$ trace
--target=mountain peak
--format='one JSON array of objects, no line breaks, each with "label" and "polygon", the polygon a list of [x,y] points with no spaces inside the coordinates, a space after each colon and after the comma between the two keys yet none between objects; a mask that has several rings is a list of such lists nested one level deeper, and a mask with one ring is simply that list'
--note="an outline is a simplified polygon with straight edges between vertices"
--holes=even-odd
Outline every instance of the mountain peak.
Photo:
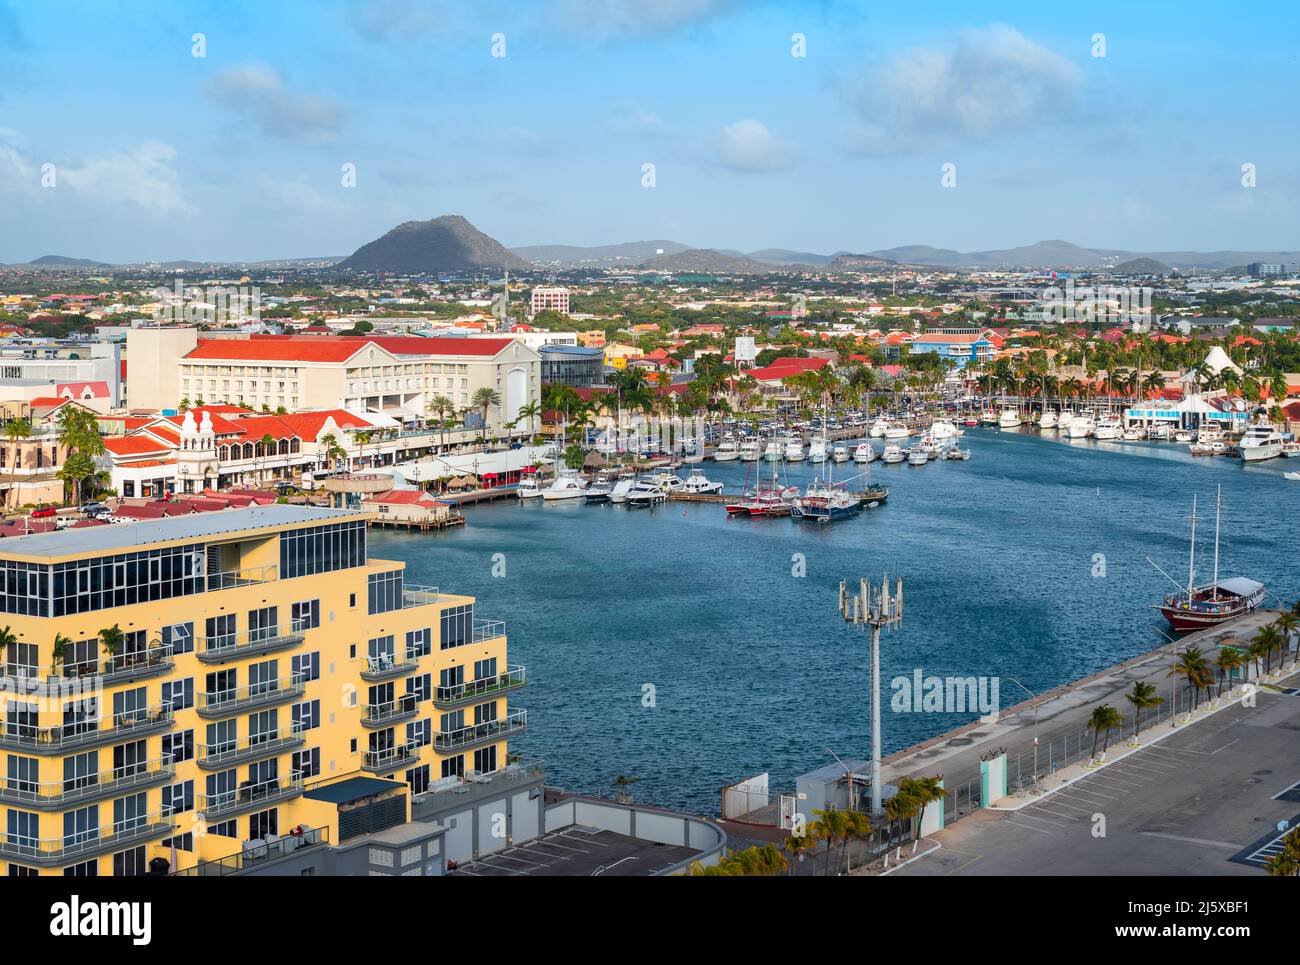
[{"label": "mountain peak", "polygon": [[480,231],[462,215],[448,214],[425,221],[405,221],[376,240],[364,245],[337,266],[342,269],[389,272],[399,274],[430,274],[481,269],[530,269],[532,265],[510,252],[496,240]]}]

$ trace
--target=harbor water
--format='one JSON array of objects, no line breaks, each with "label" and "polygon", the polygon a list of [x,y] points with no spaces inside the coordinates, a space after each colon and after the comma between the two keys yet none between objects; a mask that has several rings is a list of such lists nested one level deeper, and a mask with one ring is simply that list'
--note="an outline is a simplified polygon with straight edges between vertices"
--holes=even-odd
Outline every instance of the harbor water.
[{"label": "harbor water", "polygon": [[[467,526],[439,534],[371,531],[370,555],[408,562],[408,580],[478,597],[476,616],[507,621],[511,663],[527,665],[529,685],[511,701],[529,711],[529,729],[511,748],[546,765],[549,782],[574,791],[611,794],[617,775],[635,775],[638,800],[716,815],[723,785],[768,770],[774,788],[790,788],[795,775],[841,758],[869,754],[868,636],[843,622],[837,611],[838,582],[901,575],[905,582],[905,622],[882,636],[883,742],[886,754],[970,721],[976,714],[890,713],[891,680],[915,675],[997,677],[1002,707],[1026,698],[1009,677],[1038,693],[1167,643],[1155,604],[1175,586],[1146,557],[1179,581],[1187,580],[1189,519],[1193,494],[1198,495],[1198,582],[1211,578],[1216,487],[1222,484],[1221,576],[1245,575],[1267,584],[1271,607],[1299,594],[1300,486],[1281,475],[1298,461],[1279,459],[1249,466],[1225,457],[1192,457],[1181,444],[1068,441],[1049,433],[972,429],[961,440],[973,458],[921,466],[870,464],[870,481],[890,487],[887,504],[826,526],[787,519],[728,519],[721,504],[669,503],[651,510],[530,499],[467,508]],[[734,492],[767,464],[709,463],[699,468]],[[822,468],[801,462],[781,469],[783,481],[802,485]],[[834,466],[837,481],[859,475],[864,468],[850,463]]]}]

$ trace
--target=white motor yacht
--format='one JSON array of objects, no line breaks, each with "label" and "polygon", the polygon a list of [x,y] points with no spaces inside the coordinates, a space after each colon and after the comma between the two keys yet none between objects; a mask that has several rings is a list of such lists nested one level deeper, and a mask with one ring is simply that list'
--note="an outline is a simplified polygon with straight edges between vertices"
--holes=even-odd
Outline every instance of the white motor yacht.
[{"label": "white motor yacht", "polygon": [[917,466],[925,465],[929,461],[930,457],[929,452],[924,448],[920,446],[913,446],[907,456],[907,461],[910,465]]},{"label": "white motor yacht", "polygon": [[792,439],[786,442],[784,449],[784,457],[786,461],[795,462],[805,460],[806,454],[802,442]]},{"label": "white motor yacht", "polygon": [[1038,423],[1040,430],[1057,428],[1058,423],[1058,416],[1056,410],[1045,408],[1042,412]]},{"label": "white motor yacht", "polygon": [[562,473],[547,488],[542,491],[542,498],[547,501],[551,501],[581,498],[586,488],[585,482],[576,474]]},{"label": "white motor yacht", "polygon": [[833,462],[838,463],[847,462],[850,458],[850,454],[848,448],[843,445],[835,445],[832,450],[831,457]]},{"label": "white motor yacht", "polygon": [[721,494],[724,488],[723,483],[708,480],[699,470],[693,470],[682,484],[679,491],[684,494],[698,495]]},{"label": "white motor yacht", "polygon": [[520,481],[517,488],[516,493],[519,498],[532,498],[541,496],[544,490],[544,488],[539,477],[535,474],[526,474]]},{"label": "white motor yacht", "polygon": [[1112,440],[1120,438],[1123,431],[1122,420],[1117,416],[1109,413],[1102,416],[1095,424],[1093,432],[1095,438],[1099,440]]},{"label": "white motor yacht", "polygon": [[810,463],[815,463],[819,464],[825,462],[828,457],[828,445],[826,440],[819,437],[811,439],[808,451],[807,458]]},{"label": "white motor yacht", "polygon": [[905,439],[909,437],[911,433],[907,426],[902,423],[894,422],[890,422],[886,427],[884,431],[884,438],[890,440]]},{"label": "white motor yacht", "polygon": [[1069,424],[1068,431],[1069,438],[1073,439],[1086,438],[1091,435],[1094,428],[1093,416],[1090,410],[1085,410],[1074,417]]},{"label": "white motor yacht", "polygon": [[1258,423],[1249,427],[1238,444],[1239,457],[1245,462],[1260,461],[1280,456],[1283,451],[1283,438],[1273,425],[1266,423]]},{"label": "white motor yacht", "polygon": [[655,473],[650,480],[660,489],[667,493],[679,491],[684,485],[684,481],[674,473],[664,471]]},{"label": "white motor yacht", "polygon": [[763,452],[763,460],[769,462],[774,462],[779,461],[782,457],[782,447],[780,443],[776,441],[772,441],[767,444]]},{"label": "white motor yacht", "polygon": [[955,441],[962,433],[952,421],[945,418],[935,420],[930,427],[929,433],[936,441],[941,442]]},{"label": "white motor yacht", "polygon": [[645,479],[639,479],[633,484],[626,497],[626,502],[629,507],[646,507],[665,502],[668,494],[651,480]]},{"label": "white motor yacht", "polygon": [[870,442],[864,441],[855,448],[853,455],[853,459],[855,463],[864,464],[868,463],[876,458],[876,453]]},{"label": "white motor yacht", "polygon": [[886,445],[881,456],[882,461],[888,464],[895,464],[904,462],[907,457],[898,445]]},{"label": "white motor yacht", "polygon": [[746,440],[740,444],[738,452],[738,457],[741,461],[752,462],[758,461],[763,451],[761,443],[756,440]]},{"label": "white motor yacht", "polygon": [[734,440],[723,440],[716,449],[714,453],[714,460],[720,462],[733,461],[740,458],[740,449]]},{"label": "white motor yacht", "polygon": [[873,438],[879,438],[884,437],[886,431],[891,421],[882,415],[873,422],[869,431],[869,436]]},{"label": "white motor yacht", "polygon": [[1022,423],[1020,414],[1017,409],[1007,406],[1002,409],[998,418],[998,427],[1006,429],[1019,427]]},{"label": "white motor yacht", "polygon": [[634,476],[626,475],[618,479],[610,493],[609,502],[616,504],[621,504],[626,502],[629,493],[636,481]]}]

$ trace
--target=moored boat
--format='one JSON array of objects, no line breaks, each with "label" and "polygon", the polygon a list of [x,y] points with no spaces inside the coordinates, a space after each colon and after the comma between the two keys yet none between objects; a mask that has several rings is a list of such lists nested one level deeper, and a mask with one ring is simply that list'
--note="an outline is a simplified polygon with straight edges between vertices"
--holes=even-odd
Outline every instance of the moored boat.
[{"label": "moored boat", "polygon": [[1207,584],[1195,585],[1196,500],[1194,495],[1192,514],[1187,587],[1165,597],[1163,603],[1155,606],[1176,631],[1189,631],[1217,625],[1251,612],[1262,603],[1267,593],[1263,584],[1245,577],[1219,578],[1219,543],[1221,488],[1216,503],[1214,562],[1212,580]]}]

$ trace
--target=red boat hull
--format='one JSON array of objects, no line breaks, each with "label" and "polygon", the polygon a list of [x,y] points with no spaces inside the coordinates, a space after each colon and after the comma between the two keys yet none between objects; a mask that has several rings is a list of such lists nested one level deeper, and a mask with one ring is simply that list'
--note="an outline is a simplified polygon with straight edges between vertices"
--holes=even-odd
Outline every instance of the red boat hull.
[{"label": "red boat hull", "polygon": [[1157,608],[1175,630],[1183,632],[1197,630],[1218,625],[1249,613],[1255,606],[1247,606],[1228,612],[1209,614],[1169,607],[1161,606]]}]

